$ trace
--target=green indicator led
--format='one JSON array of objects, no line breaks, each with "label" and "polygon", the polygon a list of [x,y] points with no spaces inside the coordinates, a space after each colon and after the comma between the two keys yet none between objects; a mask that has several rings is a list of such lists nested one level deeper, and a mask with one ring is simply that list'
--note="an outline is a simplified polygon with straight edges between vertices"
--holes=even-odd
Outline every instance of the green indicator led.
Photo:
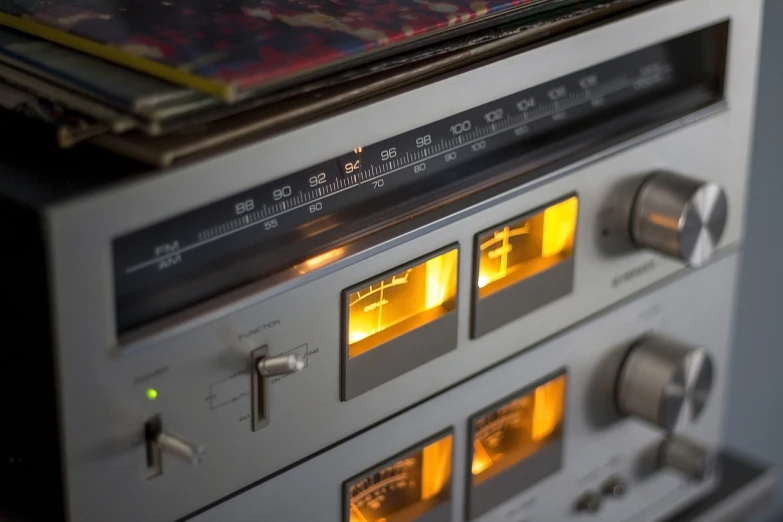
[{"label": "green indicator led", "polygon": [[148,388],[146,391],[146,396],[150,401],[155,400],[158,396],[158,392],[157,390],[152,388]]}]

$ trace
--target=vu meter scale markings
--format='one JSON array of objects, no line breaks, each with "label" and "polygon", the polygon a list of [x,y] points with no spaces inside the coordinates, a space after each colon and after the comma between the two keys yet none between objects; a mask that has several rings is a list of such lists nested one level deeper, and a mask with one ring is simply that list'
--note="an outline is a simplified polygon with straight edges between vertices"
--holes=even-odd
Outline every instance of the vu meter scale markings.
[{"label": "vu meter scale markings", "polygon": [[423,518],[435,508],[447,501],[450,495],[452,459],[452,435],[448,434],[418,450],[407,454],[394,462],[388,463],[380,469],[346,482],[349,507],[347,522],[387,522],[395,520],[411,520]]},{"label": "vu meter scale markings", "polygon": [[388,279],[384,279],[377,284],[371,285],[363,293],[361,290],[356,292],[355,296],[349,304],[351,308],[359,304],[363,304],[363,311],[368,314],[374,312],[377,318],[375,330],[368,332],[351,332],[349,343],[354,343],[373,333],[379,332],[386,328],[383,316],[384,307],[390,303],[389,299],[384,295],[387,289],[393,288],[403,285],[407,285],[412,269],[408,269],[404,274],[395,275]]},{"label": "vu meter scale markings", "polygon": [[[480,247],[482,251],[489,249],[488,256],[489,260],[494,260],[499,259],[499,264],[498,275],[502,277],[506,275],[508,271],[508,267],[509,255],[513,249],[511,242],[511,238],[521,236],[529,233],[530,229],[529,225],[526,221],[525,224],[514,228],[507,226],[500,231],[493,234],[492,238],[482,243]],[[480,276],[478,283],[479,287],[485,286],[489,282],[489,277],[485,276]]]},{"label": "vu meter scale markings", "polygon": [[[139,234],[145,234],[140,243],[151,245],[145,251],[154,255],[135,263],[121,257],[124,267],[122,272],[126,277],[142,272],[157,272],[176,267],[184,263],[183,254],[192,254],[206,246],[258,226],[262,236],[253,239],[257,243],[296,229],[323,216],[371,198],[382,192],[431,176],[527,138],[543,134],[567,123],[632,99],[636,96],[673,83],[675,70],[660,49],[654,48],[594,68],[542,85],[368,147],[359,147],[348,155],[282,179],[231,199],[220,202],[222,216],[230,209],[233,218],[200,229],[194,234],[183,225],[160,229],[154,226]],[[359,190],[360,194],[339,196]],[[134,249],[135,256],[145,249]],[[184,239],[192,233],[193,240]]]}]

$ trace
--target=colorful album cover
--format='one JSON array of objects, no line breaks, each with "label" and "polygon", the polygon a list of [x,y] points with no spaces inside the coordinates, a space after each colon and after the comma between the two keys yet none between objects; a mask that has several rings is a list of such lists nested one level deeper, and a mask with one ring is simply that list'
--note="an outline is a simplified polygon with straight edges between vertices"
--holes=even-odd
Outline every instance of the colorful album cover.
[{"label": "colorful album cover", "polygon": [[100,57],[163,79],[230,100],[236,99],[239,92],[269,84],[277,84],[291,78],[328,69],[356,58],[413,42],[482,20],[514,12],[527,6],[546,4],[548,0],[151,0],[0,0],[0,24]]},{"label": "colorful album cover", "polygon": [[0,62],[37,75],[59,85],[87,94],[116,107],[137,113],[165,104],[190,102],[204,98],[214,100],[209,96],[197,93],[187,88],[170,83],[32,36],[0,26]]},{"label": "colorful album cover", "polygon": [[[360,101],[384,91],[390,77],[403,84],[414,77],[424,80],[457,67],[460,62],[500,55],[532,41],[526,38],[527,32],[546,28],[546,33],[553,34],[582,26],[583,22],[601,17],[643,4],[646,0],[586,0],[580,9],[568,9],[552,16],[528,17],[524,20],[495,27],[410,53],[404,64],[397,63],[397,57],[370,67],[376,74],[354,76],[347,86],[341,79],[327,79],[315,95],[294,96],[293,102],[276,96],[256,98],[262,101],[261,105],[218,118],[211,114],[196,115],[185,128],[190,129],[184,133],[174,132],[164,136],[150,137],[134,131],[121,135],[105,134],[93,140],[94,144],[145,163],[162,168],[199,156],[208,156],[216,150],[224,149],[251,136],[257,138],[278,131],[290,121],[302,122],[302,114],[307,114],[309,118],[316,118],[348,103]],[[353,93],[346,101],[346,92]],[[206,116],[211,124],[204,125]],[[552,33],[554,26],[559,28]]]}]

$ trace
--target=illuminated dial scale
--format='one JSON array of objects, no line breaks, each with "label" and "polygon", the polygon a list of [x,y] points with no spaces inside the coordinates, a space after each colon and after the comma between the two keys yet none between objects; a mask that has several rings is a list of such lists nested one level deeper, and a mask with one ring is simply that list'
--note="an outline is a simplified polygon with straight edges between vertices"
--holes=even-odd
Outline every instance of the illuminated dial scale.
[{"label": "illuminated dial scale", "polygon": [[[359,234],[385,220],[392,222],[399,214],[396,209],[422,197],[438,197],[455,191],[500,158],[521,158],[540,149],[540,140],[564,135],[616,111],[623,111],[687,85],[689,72],[678,65],[701,48],[699,42],[677,43],[650,47],[512,95],[371,145],[360,144],[342,156],[120,238],[114,241],[115,283],[119,327],[122,331],[190,303],[161,301],[163,288],[184,286],[193,302],[258,277],[259,267],[290,266],[293,257],[306,258],[329,249],[324,248],[348,234]],[[197,295],[191,282],[220,263],[233,264],[215,287]],[[511,226],[505,247],[510,245],[522,230]],[[493,248],[493,255],[503,263],[506,258]],[[237,259],[246,263],[240,271]]]},{"label": "illuminated dial scale", "polygon": [[[648,64],[640,68],[638,58],[625,59],[632,68],[618,73],[619,63],[573,75],[428,126],[371,146],[360,146],[344,156],[282,179],[268,187],[264,186],[250,194],[238,196],[227,203],[230,218],[224,221],[213,221],[218,216],[206,211],[195,222],[205,223],[203,227],[190,223],[182,238],[169,227],[163,241],[148,251],[152,256],[123,264],[122,274],[126,277],[164,271],[183,263],[196,263],[205,250],[215,250],[215,242],[234,236],[250,228],[262,228],[265,236],[270,239],[291,231],[320,216],[377,196],[398,187],[455,167],[505,147],[553,130],[562,122],[588,116],[610,104],[617,104],[633,98],[638,92],[668,85],[673,79],[673,68],[660,53],[651,53]],[[153,240],[152,230],[146,230],[146,243]]]}]

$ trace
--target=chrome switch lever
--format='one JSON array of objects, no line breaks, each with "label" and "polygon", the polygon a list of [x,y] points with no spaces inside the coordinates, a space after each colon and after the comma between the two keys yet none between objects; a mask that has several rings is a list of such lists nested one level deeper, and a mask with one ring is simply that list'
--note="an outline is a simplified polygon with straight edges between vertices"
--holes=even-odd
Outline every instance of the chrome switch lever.
[{"label": "chrome switch lever", "polygon": [[179,435],[165,431],[161,431],[156,438],[155,442],[162,451],[189,463],[195,466],[199,465],[203,460],[204,450],[204,446]]},{"label": "chrome switch lever", "polygon": [[258,360],[256,366],[259,373],[265,377],[270,377],[284,375],[302,370],[306,364],[304,358],[295,354],[285,354],[277,356],[263,357]]},{"label": "chrome switch lever", "polygon": [[161,454],[168,454],[195,466],[199,465],[203,461],[205,450],[203,445],[178,434],[163,429],[162,421],[160,416],[155,416],[145,424],[145,434],[148,458],[148,467],[159,470],[153,476],[160,473],[161,467]]}]

